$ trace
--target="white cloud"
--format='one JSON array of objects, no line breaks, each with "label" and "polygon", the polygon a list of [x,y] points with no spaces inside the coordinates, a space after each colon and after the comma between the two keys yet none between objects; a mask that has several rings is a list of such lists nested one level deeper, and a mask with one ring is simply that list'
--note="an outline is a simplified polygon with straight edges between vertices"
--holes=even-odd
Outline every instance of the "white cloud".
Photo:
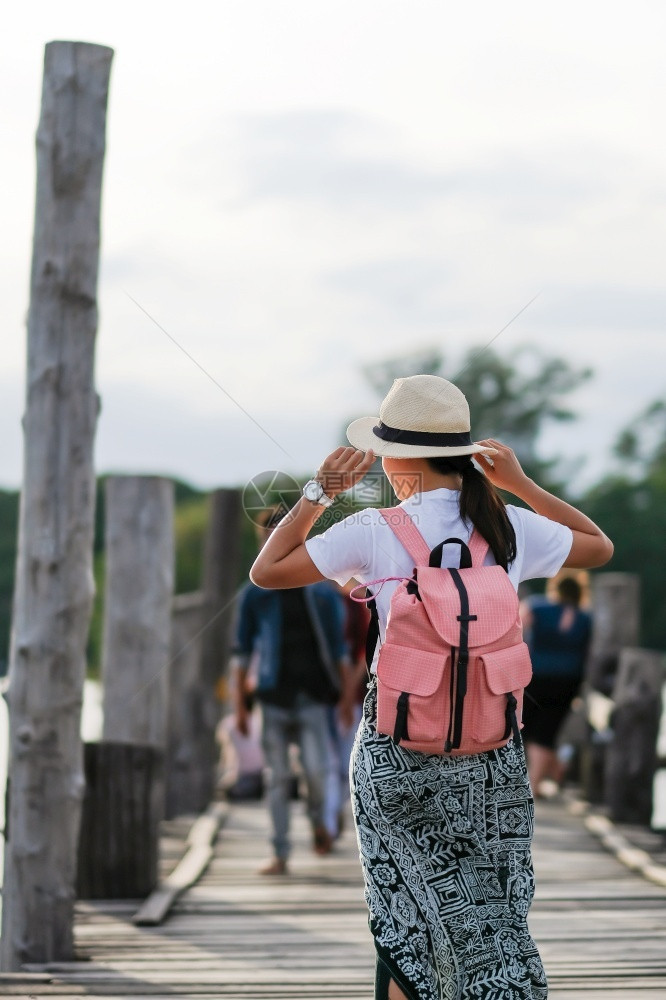
[{"label": "white cloud", "polygon": [[[468,346],[486,343],[538,291],[541,297],[496,341],[500,351],[529,340],[597,373],[579,400],[585,418],[574,434],[582,451],[588,438],[599,457],[621,423],[664,390],[663,268],[666,234],[665,147],[654,139],[663,117],[666,73],[662,50],[666,9],[650,0],[637,0],[629,19],[623,10],[565,0],[552,10],[520,0],[462,5],[343,0],[332,7],[314,0],[225,0],[215,5],[194,0],[185,17],[153,17],[152,9],[120,0],[113,9],[67,0],[15,10],[16,33],[0,64],[0,81],[15,96],[7,113],[6,180],[0,199],[5,226],[0,281],[5,331],[4,374],[14,389],[1,400],[8,440],[0,462],[0,483],[18,479],[24,342],[34,174],[33,138],[38,114],[42,45],[53,36],[93,39],[115,46],[105,175],[97,380],[103,400],[97,451],[100,467],[169,472],[206,484],[246,477],[252,464],[275,466],[274,447],[213,382],[268,426],[276,425],[300,473],[301,434],[306,472],[338,438],[344,419],[377,407],[359,372],[363,362],[435,343],[454,367]],[[226,480],[218,479],[216,462],[223,451]]]}]

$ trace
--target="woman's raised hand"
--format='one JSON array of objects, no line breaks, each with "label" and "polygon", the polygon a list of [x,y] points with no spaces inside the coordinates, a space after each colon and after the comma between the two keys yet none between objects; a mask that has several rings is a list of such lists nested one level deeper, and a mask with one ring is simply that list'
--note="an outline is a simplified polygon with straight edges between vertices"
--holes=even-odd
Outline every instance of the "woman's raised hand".
[{"label": "woman's raised hand", "polygon": [[595,568],[605,565],[613,556],[613,544],[593,521],[576,508],[543,489],[525,474],[512,449],[493,439],[488,439],[478,443],[495,449],[493,456],[478,454],[475,457],[486,476],[497,487],[511,492],[530,506],[536,513],[571,529],[572,535],[572,545],[564,566],[575,568]]},{"label": "woman's raised hand", "polygon": [[509,491],[520,497],[520,488],[529,481],[514,452],[511,448],[494,439],[486,439],[476,443],[494,449],[495,453],[491,455],[477,454],[473,456],[486,476],[497,488]]},{"label": "woman's raised hand", "polygon": [[316,479],[322,484],[325,494],[331,498],[349,489],[363,478],[372,465],[376,457],[372,449],[366,452],[343,446],[338,448],[327,457],[321,464],[316,474]]}]

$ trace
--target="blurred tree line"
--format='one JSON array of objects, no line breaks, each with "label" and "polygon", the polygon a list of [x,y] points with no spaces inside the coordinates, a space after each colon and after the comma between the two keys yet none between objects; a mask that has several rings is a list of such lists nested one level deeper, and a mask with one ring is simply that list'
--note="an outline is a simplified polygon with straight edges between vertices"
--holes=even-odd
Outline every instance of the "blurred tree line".
[{"label": "blurred tree line", "polygon": [[416,374],[433,374],[448,378],[456,384],[466,396],[470,406],[473,439],[499,438],[515,450],[527,474],[539,480],[540,484],[563,492],[567,490],[566,480],[559,482],[558,475],[565,478],[567,470],[560,456],[554,456],[546,462],[538,457],[536,451],[541,432],[549,423],[575,420],[575,414],[566,403],[566,397],[593,375],[590,369],[574,369],[563,359],[546,356],[536,348],[526,346],[502,355],[489,348],[472,348],[463,358],[457,372],[451,375],[441,351],[419,352],[368,366],[363,373],[380,398],[384,397],[395,378]]},{"label": "blurred tree line", "polygon": [[[470,349],[456,373],[448,376],[460,387],[470,402],[473,438],[498,437],[514,448],[528,474],[566,499],[570,499],[602,526],[615,543],[615,557],[603,570],[635,572],[641,577],[642,607],[642,645],[666,651],[666,576],[661,568],[666,561],[666,404],[662,399],[645,408],[619,436],[609,460],[610,471],[582,495],[571,488],[576,463],[556,455],[544,459],[536,453],[540,434],[549,423],[575,420],[575,414],[567,404],[567,396],[591,377],[591,370],[574,368],[561,358],[546,356],[534,348],[521,348],[507,355],[488,349]],[[176,593],[195,591],[200,587],[208,495],[182,482],[175,482]],[[18,492],[0,491],[0,673],[6,668],[9,638],[18,510]],[[363,373],[381,400],[396,377],[419,373],[447,375],[444,356],[435,348],[368,366]],[[104,476],[98,480],[94,562],[97,591],[89,644],[89,661],[92,674],[99,672],[103,607],[104,569]],[[372,481],[344,496],[318,523],[318,530],[360,507],[393,503],[378,472],[374,497]],[[256,550],[255,530],[251,516],[242,519],[242,556],[238,585],[243,586]],[[297,483],[291,476],[267,484],[267,502],[293,502]]]},{"label": "blurred tree line", "polygon": [[584,495],[584,511],[600,524],[615,544],[615,554],[607,570],[639,573],[641,583],[641,642],[643,646],[666,651],[666,575],[663,568],[666,563],[666,402],[658,400],[639,413],[633,423],[619,435],[613,452],[616,468]]}]

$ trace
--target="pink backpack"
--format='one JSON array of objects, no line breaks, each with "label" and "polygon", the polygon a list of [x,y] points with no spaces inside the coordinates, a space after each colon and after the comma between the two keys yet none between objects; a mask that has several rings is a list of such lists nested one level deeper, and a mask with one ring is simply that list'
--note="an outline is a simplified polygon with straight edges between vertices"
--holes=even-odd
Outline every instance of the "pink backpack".
[{"label": "pink backpack", "polygon": [[[378,684],[377,729],[403,747],[427,753],[459,755],[480,753],[506,745],[511,735],[520,740],[523,692],[532,672],[528,648],[523,641],[517,594],[503,567],[482,565],[489,546],[475,529],[467,545],[459,539],[446,539],[431,551],[409,515],[400,507],[382,510],[383,517],[416,564],[412,578],[401,582],[392,596],[385,640],[380,650],[377,669]],[[461,548],[460,569],[441,568],[442,548],[452,542]]]}]

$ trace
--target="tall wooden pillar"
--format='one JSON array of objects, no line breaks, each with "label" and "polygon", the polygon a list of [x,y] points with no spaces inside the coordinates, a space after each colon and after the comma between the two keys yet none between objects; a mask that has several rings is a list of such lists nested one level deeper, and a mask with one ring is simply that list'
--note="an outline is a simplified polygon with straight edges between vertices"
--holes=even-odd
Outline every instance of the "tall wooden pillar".
[{"label": "tall wooden pillar", "polygon": [[93,444],[99,403],[94,387],[94,355],[97,326],[96,295],[100,238],[100,207],[108,88],[113,51],[106,47],[73,42],[53,42],[46,46],[40,123],[37,134],[37,185],[28,328],[27,399],[24,421],[24,471],[20,516],[9,673],[10,736],[8,838],[6,846],[0,960],[3,970],[16,970],[23,964],[71,958],[73,950],[73,911],[78,835],[83,784],[80,721],[87,638],[93,597],[92,551],[95,490]]}]

